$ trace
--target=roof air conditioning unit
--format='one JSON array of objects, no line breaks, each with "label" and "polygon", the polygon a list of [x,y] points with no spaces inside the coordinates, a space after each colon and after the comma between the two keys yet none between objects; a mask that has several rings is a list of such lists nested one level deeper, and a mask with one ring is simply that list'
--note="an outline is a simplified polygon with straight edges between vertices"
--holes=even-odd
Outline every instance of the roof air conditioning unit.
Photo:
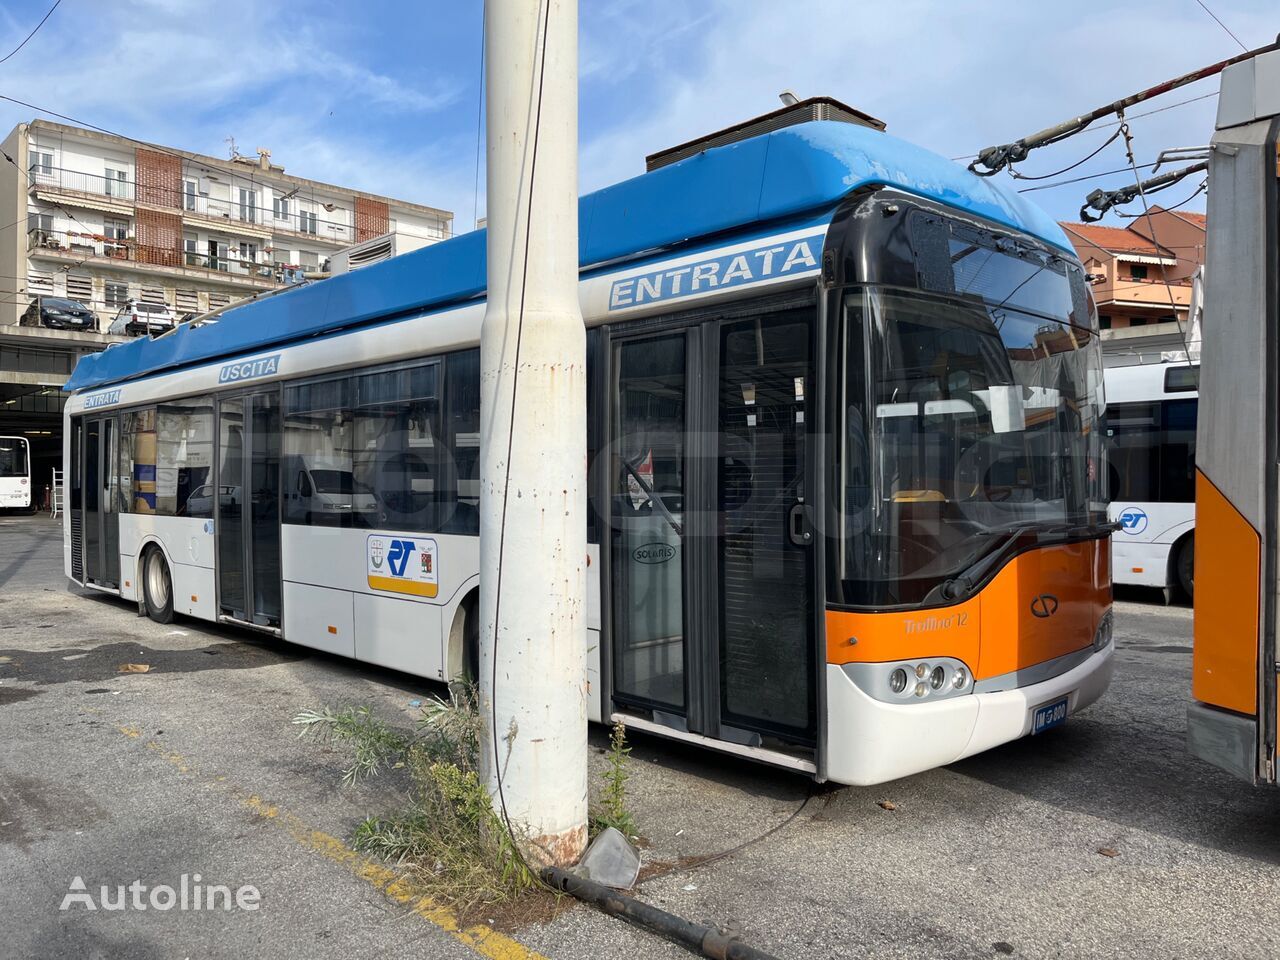
[{"label": "roof air conditioning unit", "polygon": [[420,248],[435,242],[434,240],[398,233],[388,233],[345,248],[332,255],[327,262],[328,272],[333,275],[343,274]]}]

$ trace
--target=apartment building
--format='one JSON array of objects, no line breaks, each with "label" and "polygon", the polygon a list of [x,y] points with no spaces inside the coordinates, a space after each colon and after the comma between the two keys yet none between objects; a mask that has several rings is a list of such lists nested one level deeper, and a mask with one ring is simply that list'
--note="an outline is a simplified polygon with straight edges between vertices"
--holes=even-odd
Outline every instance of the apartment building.
[{"label": "apartment building", "polygon": [[[61,386],[81,353],[97,351],[118,338],[105,331],[128,299],[166,305],[178,316],[203,312],[288,284],[323,268],[331,255],[353,244],[390,233],[413,239],[416,246],[450,237],[454,222],[451,212],[291,175],[267,151],[221,159],[164,146],[149,145],[69,125],[37,120],[16,126],[0,146],[13,163],[0,159],[0,433],[25,432],[37,437],[56,436]],[[41,295],[72,298],[90,307],[98,317],[97,331],[83,332],[22,326],[18,322],[33,298]]]},{"label": "apartment building", "polygon": [[1089,275],[1102,329],[1104,356],[1109,364],[1151,361],[1167,351],[1182,349],[1195,270],[1205,262],[1205,215],[1152,206],[1149,215],[1130,219],[1124,228],[1069,222],[1061,223]]}]

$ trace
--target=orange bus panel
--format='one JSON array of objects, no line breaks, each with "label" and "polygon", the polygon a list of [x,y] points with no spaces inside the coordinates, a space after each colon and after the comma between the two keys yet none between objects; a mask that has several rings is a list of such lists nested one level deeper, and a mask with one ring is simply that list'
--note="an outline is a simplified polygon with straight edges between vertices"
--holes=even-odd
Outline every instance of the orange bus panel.
[{"label": "orange bus panel", "polygon": [[1245,714],[1257,713],[1259,603],[1260,599],[1260,535],[1199,469],[1196,473],[1196,515],[1194,632],[1192,693],[1196,701]]},{"label": "orange bus panel", "polygon": [[1111,602],[1109,539],[1102,539],[1043,547],[1016,556],[975,596],[953,606],[905,611],[862,613],[828,610],[826,617],[828,663],[834,664],[953,657],[965,662],[980,681],[1056,658],[1091,645],[1097,624]]}]

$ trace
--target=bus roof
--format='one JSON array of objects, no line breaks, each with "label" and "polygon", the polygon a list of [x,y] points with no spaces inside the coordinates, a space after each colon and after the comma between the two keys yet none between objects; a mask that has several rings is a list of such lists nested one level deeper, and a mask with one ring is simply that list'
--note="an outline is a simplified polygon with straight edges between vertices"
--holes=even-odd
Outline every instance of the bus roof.
[{"label": "bus roof", "polygon": [[[1071,253],[1073,248],[1055,221],[1024,198],[935,154],[884,133],[849,123],[815,120],[714,149],[582,197],[579,202],[580,264],[584,268],[657,253],[698,239],[829,212],[852,190],[877,183],[891,186],[1022,231]],[[65,389],[84,390],[301,340],[321,333],[464,302],[484,294],[486,283],[486,234],[480,229],[358,270],[226,310],[212,323],[193,328],[185,324],[160,339],[141,338],[80,359]]]}]

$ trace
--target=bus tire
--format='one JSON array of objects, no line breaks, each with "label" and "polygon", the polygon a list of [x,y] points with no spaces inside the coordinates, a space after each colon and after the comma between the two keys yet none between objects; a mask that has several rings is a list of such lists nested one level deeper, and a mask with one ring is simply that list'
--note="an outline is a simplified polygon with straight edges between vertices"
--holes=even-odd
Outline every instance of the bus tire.
[{"label": "bus tire", "polygon": [[152,546],[144,552],[142,578],[144,602],[148,618],[159,624],[171,624],[174,618],[172,581],[169,569],[163,554],[159,548]]},{"label": "bus tire", "polygon": [[463,628],[462,678],[465,683],[478,689],[479,685],[479,618],[478,595],[467,605]]},{"label": "bus tire", "polygon": [[1193,587],[1194,573],[1194,534],[1190,534],[1182,541],[1178,549],[1175,560],[1175,574],[1177,581],[1183,592],[1189,599],[1194,599]]}]

